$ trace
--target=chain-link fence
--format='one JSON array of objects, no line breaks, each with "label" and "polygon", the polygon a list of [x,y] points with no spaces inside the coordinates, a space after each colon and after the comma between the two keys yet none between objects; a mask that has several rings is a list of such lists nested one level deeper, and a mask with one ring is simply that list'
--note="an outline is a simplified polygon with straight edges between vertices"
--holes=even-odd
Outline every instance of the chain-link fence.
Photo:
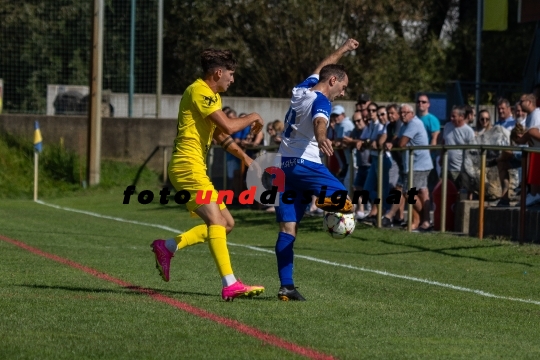
[{"label": "chain-link fence", "polygon": [[[3,2],[0,38],[0,77],[3,81],[3,113],[53,114],[87,114],[88,102],[93,1],[72,0],[22,0],[15,2]],[[158,0],[105,0],[103,51],[103,97],[108,106],[104,106],[104,116],[127,116],[130,81],[134,81],[133,116],[145,117],[156,116],[155,104],[157,61],[157,36]],[[130,48],[134,39],[134,56],[133,77],[130,76]],[[131,10],[135,3],[134,36],[131,31],[132,21]]]}]

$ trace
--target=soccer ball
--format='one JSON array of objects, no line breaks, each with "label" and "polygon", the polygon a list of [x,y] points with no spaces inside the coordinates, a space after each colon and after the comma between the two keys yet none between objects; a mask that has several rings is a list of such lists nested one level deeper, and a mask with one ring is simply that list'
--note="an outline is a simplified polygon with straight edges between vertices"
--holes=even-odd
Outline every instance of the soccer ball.
[{"label": "soccer ball", "polygon": [[355,221],[354,214],[345,214],[337,212],[326,212],[323,218],[323,228],[332,238],[337,239],[342,239],[350,235],[354,231],[355,227]]}]

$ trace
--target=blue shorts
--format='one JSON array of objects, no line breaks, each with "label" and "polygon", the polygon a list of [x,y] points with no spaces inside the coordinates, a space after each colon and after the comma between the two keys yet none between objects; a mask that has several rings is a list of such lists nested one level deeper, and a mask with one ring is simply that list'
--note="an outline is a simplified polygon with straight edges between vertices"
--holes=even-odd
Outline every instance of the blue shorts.
[{"label": "blue shorts", "polygon": [[[285,174],[285,192],[289,191],[295,195],[293,204],[285,204],[283,201],[283,193],[280,193],[280,201],[279,205],[276,209],[276,218],[277,222],[294,222],[299,223],[303,217],[305,208],[307,204],[311,203],[311,195],[319,196],[323,186],[326,186],[326,193],[325,197],[330,197],[337,190],[346,191],[344,186],[328,169],[325,165],[316,163],[303,159],[298,158],[282,157],[282,169]],[[291,196],[290,202],[293,201]]]}]

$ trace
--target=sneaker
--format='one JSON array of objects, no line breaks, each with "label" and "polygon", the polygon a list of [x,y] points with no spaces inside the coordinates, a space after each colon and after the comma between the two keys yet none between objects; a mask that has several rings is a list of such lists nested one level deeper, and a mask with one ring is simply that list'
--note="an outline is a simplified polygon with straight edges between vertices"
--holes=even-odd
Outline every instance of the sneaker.
[{"label": "sneaker", "polygon": [[361,223],[374,226],[377,220],[377,216],[373,215],[363,218],[360,222],[362,222]]},{"label": "sneaker", "polygon": [[167,249],[165,244],[165,240],[157,239],[151,244],[152,250],[155,254],[156,266],[163,280],[167,282],[169,281],[169,275],[171,258],[175,255]]},{"label": "sneaker", "polygon": [[306,301],[306,299],[298,292],[296,287],[292,289],[288,289],[287,287],[281,286],[278,292],[278,299],[284,301],[291,301],[289,300],[298,301]]},{"label": "sneaker", "polygon": [[526,206],[528,207],[536,204],[540,202],[540,193],[536,195],[534,195],[528,194],[526,200]]},{"label": "sneaker", "polygon": [[382,227],[388,228],[392,228],[393,226],[393,221],[388,218],[384,216],[382,218]]},{"label": "sneaker", "polygon": [[355,219],[357,220],[361,220],[366,216],[364,212],[360,211],[359,211],[355,213]]},{"label": "sneaker", "polygon": [[260,286],[251,286],[243,284],[239,279],[235,284],[222,288],[222,299],[226,301],[232,301],[238,297],[251,297],[261,295],[264,291],[264,287]]},{"label": "sneaker", "polygon": [[420,227],[417,228],[418,232],[432,232],[434,229],[433,225],[430,225],[430,226],[426,228]]}]

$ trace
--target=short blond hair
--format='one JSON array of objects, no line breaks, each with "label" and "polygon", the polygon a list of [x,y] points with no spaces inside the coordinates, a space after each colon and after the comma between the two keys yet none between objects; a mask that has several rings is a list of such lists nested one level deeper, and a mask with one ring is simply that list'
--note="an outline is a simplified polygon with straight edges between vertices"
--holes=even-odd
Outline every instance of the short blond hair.
[{"label": "short blond hair", "polygon": [[273,125],[273,127],[276,132],[282,132],[284,128],[284,125],[282,121],[280,120],[276,120],[272,123]]}]

